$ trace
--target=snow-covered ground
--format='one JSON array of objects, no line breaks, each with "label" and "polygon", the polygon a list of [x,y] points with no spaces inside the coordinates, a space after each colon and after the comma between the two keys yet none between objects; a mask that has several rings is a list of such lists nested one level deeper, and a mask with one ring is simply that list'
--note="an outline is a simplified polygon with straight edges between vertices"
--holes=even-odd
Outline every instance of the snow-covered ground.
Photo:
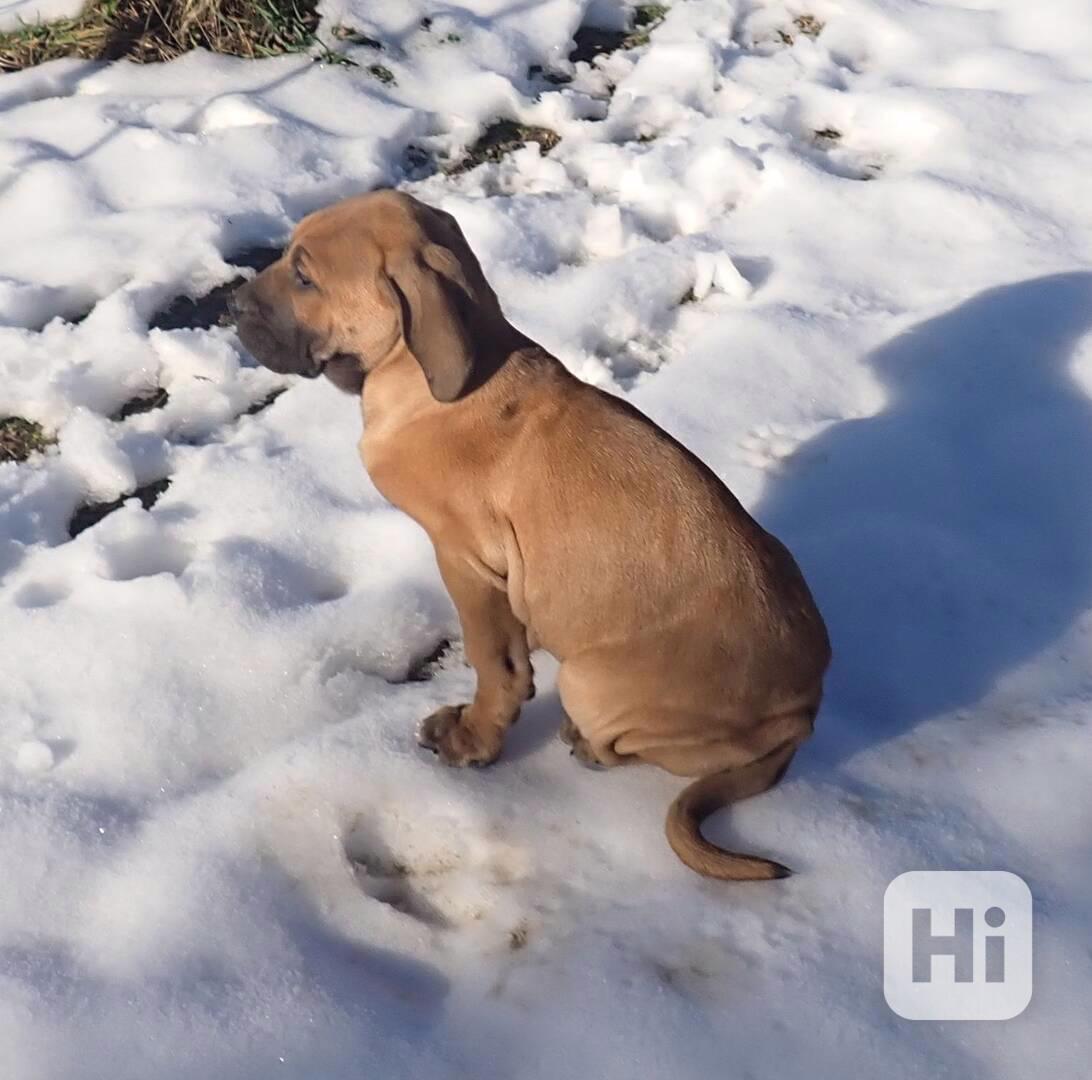
[{"label": "snow-covered ground", "polygon": [[[5,1080],[750,1077],[1074,1078],[1088,1074],[1092,951],[1092,17],[1087,0],[768,0],[676,0],[647,43],[573,66],[566,60],[577,27],[629,25],[616,0],[327,0],[324,34],[345,22],[384,45],[348,49],[358,67],[318,66],[299,56],[250,63],[194,54],[159,68],[60,61],[0,81],[0,413],[36,419],[59,440],[48,453],[0,469],[0,1076]],[[426,682],[405,677],[458,628],[424,536],[376,494],[356,457],[359,411],[327,383],[296,383],[252,366],[227,328],[147,329],[172,299],[231,280],[240,251],[280,243],[305,211],[378,184],[399,184],[458,217],[514,321],[584,377],[625,395],[692,447],[799,556],[829,623],[837,656],[816,734],[778,790],[709,822],[709,835],[776,855],[799,872],[785,883],[734,887],[701,880],[679,865],[661,836],[664,810],[680,782],[649,770],[582,771],[554,736],[560,720],[549,658],[537,657],[539,692],[492,770],[448,771],[413,744],[414,723],[441,703],[464,700],[473,678],[451,650]],[[1009,869],[1025,877],[1036,897],[1035,996],[1024,1015],[1004,1023],[915,1023],[896,1018],[882,999],[883,890],[901,871],[925,868]],[[428,174],[425,157],[453,161],[498,116],[555,129],[562,140],[546,157],[533,145],[459,175]],[[132,501],[69,540],[72,513],[165,478],[171,484],[149,511]],[[124,403],[165,388],[166,405],[113,421]]]}]

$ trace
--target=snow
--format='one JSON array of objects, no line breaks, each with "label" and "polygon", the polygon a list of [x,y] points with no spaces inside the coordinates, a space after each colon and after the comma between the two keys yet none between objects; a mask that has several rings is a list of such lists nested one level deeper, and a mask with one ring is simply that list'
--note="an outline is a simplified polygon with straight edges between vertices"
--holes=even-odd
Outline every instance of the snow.
[{"label": "snow", "polygon": [[[58,445],[24,464],[0,464],[0,1049],[11,1080],[169,1078],[514,1077],[1078,1077],[1089,1054],[1092,632],[1092,202],[1092,23],[1082,0],[979,0],[968,6],[861,0],[797,4],[677,0],[647,45],[573,66],[565,60],[578,25],[627,26],[615,0],[349,1],[325,5],[324,35],[342,21],[385,44],[350,48],[358,68],[313,65],[305,56],[246,62],[193,53],[164,67],[61,61],[0,79],[0,413],[40,421]],[[644,770],[582,771],[554,736],[561,719],[549,657],[535,657],[539,689],[494,769],[449,772],[413,745],[414,724],[439,704],[464,700],[474,680],[454,649],[426,682],[405,680],[458,627],[425,536],[377,495],[358,462],[359,410],[328,384],[295,382],[252,366],[227,328],[147,329],[158,310],[235,278],[241,250],[281,243],[301,214],[349,193],[391,182],[453,212],[515,321],[583,377],[626,396],[693,448],[799,557],[831,628],[836,657],[816,734],[781,787],[708,823],[711,836],[785,860],[798,874],[776,886],[734,887],[699,880],[672,857],[661,830],[677,779]],[[1000,1024],[914,1024],[895,1017],[882,1000],[882,898],[897,873],[920,868],[1010,869],[1028,880],[1036,900],[1035,998],[1022,1016]],[[406,147],[454,160],[498,116],[554,128],[563,138],[547,156],[534,145],[460,175],[415,178]],[[71,540],[67,525],[80,505],[119,499],[167,476],[171,485],[147,511],[135,497]],[[164,387],[167,404],[115,420],[124,404]],[[527,74],[532,65],[574,76],[563,87]]]}]

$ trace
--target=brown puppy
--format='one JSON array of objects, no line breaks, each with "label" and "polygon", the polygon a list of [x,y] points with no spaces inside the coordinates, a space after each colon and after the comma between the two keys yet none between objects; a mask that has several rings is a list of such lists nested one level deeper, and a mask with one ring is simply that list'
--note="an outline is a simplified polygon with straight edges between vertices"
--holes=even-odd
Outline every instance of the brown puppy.
[{"label": "brown puppy", "polygon": [[606,766],[643,761],[696,780],[674,801],[667,818],[668,841],[684,863],[704,875],[734,880],[776,878],[789,872],[777,862],[724,851],[701,838],[700,821],[722,805],[765,791],[783,775],[797,747],[811,733],[831,652],[823,622],[792,555],[752,519],[712,471],[635,408],[574,378],[559,362],[509,324],[453,217],[387,190],[347,200],[303,219],[283,257],[234,295],[241,341],[266,367],[313,377],[325,371],[341,388],[362,393],[364,463],[379,491],[427,530],[463,628],[466,655],[478,674],[473,702],[445,707],[423,721],[418,740],[452,766],[487,765],[499,756],[505,733],[534,689],[529,653],[540,646],[560,660],[559,691],[568,718],[561,733],[582,761]]}]

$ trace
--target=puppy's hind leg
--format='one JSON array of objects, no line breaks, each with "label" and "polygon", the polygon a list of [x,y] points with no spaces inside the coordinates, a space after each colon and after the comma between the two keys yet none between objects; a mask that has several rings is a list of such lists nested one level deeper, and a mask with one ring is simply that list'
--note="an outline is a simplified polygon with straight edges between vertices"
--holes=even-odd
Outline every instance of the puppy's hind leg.
[{"label": "puppy's hind leg", "polygon": [[[581,764],[590,768],[601,769],[636,763],[638,759],[633,755],[616,752],[613,736],[602,731],[600,720],[605,705],[609,707],[609,699],[605,700],[600,690],[600,681],[593,677],[589,679],[581,669],[570,660],[561,665],[557,683],[565,715],[558,735],[570,748],[571,754]],[[584,721],[583,725],[573,720],[574,716]],[[591,738],[584,732],[592,732]]]},{"label": "puppy's hind leg", "polygon": [[581,765],[594,770],[601,770],[609,767],[613,762],[609,763],[602,760],[597,756],[588,740],[583,736],[566,712],[563,719],[559,734],[561,741],[570,747],[570,756],[574,757]]}]

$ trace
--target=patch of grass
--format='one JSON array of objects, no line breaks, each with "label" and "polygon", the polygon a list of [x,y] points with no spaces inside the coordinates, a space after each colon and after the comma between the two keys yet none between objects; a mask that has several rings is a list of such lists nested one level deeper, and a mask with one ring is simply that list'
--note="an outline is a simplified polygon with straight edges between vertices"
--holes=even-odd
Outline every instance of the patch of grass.
[{"label": "patch of grass", "polygon": [[573,77],[567,73],[544,69],[542,65],[537,64],[529,66],[527,76],[530,79],[541,78],[552,85],[566,85],[572,82]]},{"label": "patch of grass", "polygon": [[668,6],[661,4],[653,3],[638,6],[635,10],[634,23],[635,27],[644,28],[651,27],[663,21],[668,11]]},{"label": "patch of grass", "polygon": [[327,46],[323,43],[319,42],[319,51],[315,58],[317,62],[326,65],[357,68],[359,64],[345,53],[339,52]]},{"label": "patch of grass", "polygon": [[169,392],[160,386],[149,392],[135,396],[127,401],[109,418],[114,421],[122,421],[131,416],[145,413],[165,407],[169,400]]},{"label": "patch of grass", "polygon": [[800,33],[812,39],[817,38],[823,29],[825,24],[813,15],[809,14],[797,15],[793,20],[793,24]]},{"label": "patch of grass", "polygon": [[[815,16],[810,14],[803,14],[794,17],[792,24],[795,30],[800,34],[812,39],[817,38],[826,25]],[[783,44],[792,46],[795,39],[793,33],[780,28],[777,33],[780,40]]]},{"label": "patch of grass", "polygon": [[469,170],[484,162],[498,162],[509,153],[521,148],[529,142],[537,142],[543,153],[547,153],[559,143],[560,137],[557,133],[547,128],[522,124],[509,120],[501,120],[492,124],[470,148],[464,158],[446,170],[452,176]]},{"label": "patch of grass", "polygon": [[628,35],[626,31],[611,30],[590,26],[579,27],[573,36],[574,46],[568,57],[571,62],[592,62],[596,56],[611,53],[623,47]]},{"label": "patch of grass", "polygon": [[105,20],[88,19],[82,16],[72,19],[65,19],[41,25],[21,24],[18,28],[0,34],[0,71],[16,71],[60,57],[69,56],[91,58],[97,58],[104,54],[107,37]]},{"label": "patch of grass", "polygon": [[240,415],[243,416],[253,416],[263,411],[271,406],[288,388],[282,387],[273,390],[264,397],[247,407]]},{"label": "patch of grass", "polygon": [[[451,31],[444,34],[437,39],[441,44],[448,43],[454,44],[462,41],[462,35],[455,31]],[[434,22],[432,17],[426,16],[421,18],[418,24],[421,30],[427,33],[431,33]]]},{"label": "patch of grass", "polygon": [[665,5],[653,3],[639,6],[635,9],[634,28],[628,36],[623,48],[633,48],[648,44],[650,31],[661,23],[666,16],[668,9]]},{"label": "patch of grass", "polygon": [[138,498],[144,510],[150,510],[170,485],[170,478],[162,479],[146,484],[129,493],[108,502],[87,503],[77,508],[68,525],[69,536],[73,539],[81,533],[99,522],[109,514],[121,508],[128,499]]},{"label": "patch of grass", "polygon": [[176,297],[168,307],[153,318],[150,328],[167,330],[184,329],[207,329],[217,325],[225,326],[230,325],[227,304],[229,296],[244,280],[240,277],[228,283],[216,287],[200,298]]},{"label": "patch of grass", "polygon": [[37,422],[20,417],[12,416],[0,420],[0,462],[24,462],[31,454],[42,452],[55,442]]},{"label": "patch of grass", "polygon": [[381,42],[349,26],[343,25],[336,25],[331,32],[336,40],[345,42],[350,45],[373,48],[382,51],[383,47]]},{"label": "patch of grass", "polygon": [[403,682],[424,682],[432,679],[441,666],[443,660],[451,649],[452,642],[445,638],[436,643],[434,647],[425,655],[415,659],[409,666]]},{"label": "patch of grass", "polygon": [[315,0],[92,0],[77,17],[40,25],[25,24],[0,36],[0,71],[15,71],[61,57],[107,60],[126,58],[143,63],[169,60],[195,48],[246,58],[256,58],[308,50],[316,41],[315,33],[318,23]]},{"label": "patch of grass", "polygon": [[396,85],[396,80],[394,75],[389,68],[380,64],[371,64],[367,69],[368,73],[385,85]]},{"label": "patch of grass", "polygon": [[648,44],[651,31],[663,21],[669,9],[666,5],[654,3],[638,6],[634,11],[633,28],[627,31],[612,30],[591,26],[581,26],[574,35],[574,48],[568,58],[574,63],[582,61],[590,62],[597,56],[611,53],[621,49],[632,49]]},{"label": "patch of grass", "polygon": [[[227,283],[216,287],[201,297],[195,298],[184,296],[176,297],[151,320],[151,328],[167,330],[186,329],[207,329],[217,325],[228,326],[232,324],[227,307],[228,297],[245,279],[240,276]],[[260,272],[282,255],[280,248],[254,247],[232,256],[233,265],[251,268]]]}]

